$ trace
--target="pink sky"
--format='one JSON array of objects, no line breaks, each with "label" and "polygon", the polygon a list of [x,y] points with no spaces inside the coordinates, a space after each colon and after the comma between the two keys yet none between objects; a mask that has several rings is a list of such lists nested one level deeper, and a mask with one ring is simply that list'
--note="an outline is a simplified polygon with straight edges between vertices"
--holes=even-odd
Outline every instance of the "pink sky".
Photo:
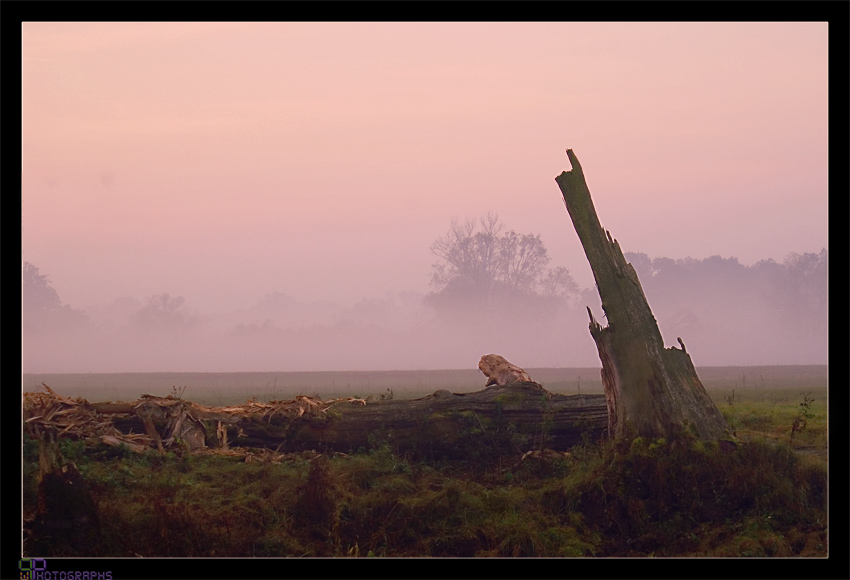
[{"label": "pink sky", "polygon": [[592,285],[592,275],[553,178],[570,167],[563,149],[572,148],[582,163],[602,223],[627,251],[670,257],[736,256],[743,264],[827,248],[827,23],[260,23],[24,23],[23,28],[22,97],[22,257],[49,275],[63,302],[79,308],[110,302],[118,296],[183,295],[190,307],[213,312],[247,307],[274,290],[303,301],[330,300],[348,305],[389,292],[428,291],[432,244],[453,218],[497,212],[510,229],[541,234],[555,265],[566,265],[582,287]]}]

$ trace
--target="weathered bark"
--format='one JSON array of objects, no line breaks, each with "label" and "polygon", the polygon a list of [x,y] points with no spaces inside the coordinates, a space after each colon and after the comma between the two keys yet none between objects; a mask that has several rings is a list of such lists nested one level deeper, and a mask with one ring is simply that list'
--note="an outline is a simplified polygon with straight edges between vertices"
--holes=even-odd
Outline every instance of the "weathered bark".
[{"label": "weathered bark", "polygon": [[504,385],[516,382],[533,382],[525,370],[509,362],[502,356],[493,354],[483,355],[479,363],[479,369],[488,379],[485,386],[498,385]]},{"label": "weathered bark", "polygon": [[701,383],[681,338],[677,339],[682,349],[673,347],[665,349],[657,323],[648,304],[634,268],[625,259],[618,243],[600,224],[580,165],[572,150],[566,150],[573,169],[562,173],[555,179],[562,192],[568,211],[592,269],[608,325],[603,327],[595,321],[589,308],[591,334],[596,344],[602,364],[602,380],[609,413],[608,431],[613,438],[643,437],[674,437],[687,427],[701,439],[716,439],[725,436],[729,426]]},{"label": "weathered bark", "polygon": [[208,407],[172,397],[146,396],[133,403],[91,403],[59,396],[52,392],[25,395],[25,425],[31,437],[42,438],[48,431],[61,430],[68,436],[114,445],[125,445],[134,451],[180,446],[200,452],[211,448],[269,448],[281,453],[314,449],[345,452],[388,444],[396,451],[411,451],[432,456],[466,456],[550,448],[562,451],[588,438],[594,440],[602,436],[607,426],[607,408],[603,395],[563,395],[549,392],[536,382],[516,382],[461,394],[441,390],[421,399],[365,401],[361,399],[320,400],[301,396],[293,400],[248,403],[231,407]]},{"label": "weathered bark", "polygon": [[526,451],[536,448],[567,450],[587,437],[592,440],[602,436],[607,424],[607,408],[602,395],[564,395],[552,393],[535,383],[527,382],[487,388],[473,393],[458,394],[443,390],[417,400],[387,400],[370,402],[364,406],[338,403],[322,414],[313,413],[294,419],[276,415],[267,420],[251,418],[238,420],[228,432],[232,445],[273,448],[288,451],[311,449],[326,449],[344,452],[371,447],[385,442],[396,450],[444,456],[463,455],[472,447],[499,448],[503,451]]}]

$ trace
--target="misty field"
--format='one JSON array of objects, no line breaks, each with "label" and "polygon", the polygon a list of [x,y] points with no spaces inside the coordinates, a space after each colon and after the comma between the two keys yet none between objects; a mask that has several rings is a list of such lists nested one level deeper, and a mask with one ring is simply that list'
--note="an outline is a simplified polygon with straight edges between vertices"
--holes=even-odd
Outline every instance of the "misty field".
[{"label": "misty field", "polygon": [[[38,443],[25,437],[23,450],[25,555],[246,557],[303,556],[585,556],[785,556],[822,557],[827,555],[827,379],[825,366],[786,367],[706,367],[698,370],[709,392],[743,445],[731,453],[714,442],[637,439],[629,444],[587,441],[565,453],[538,451],[530,455],[473,449],[463,461],[420,457],[395,451],[390,438],[347,453],[293,453],[276,463],[177,452],[134,454],[125,449],[60,440],[61,454],[75,463],[90,488],[99,513],[100,541],[84,553],[31,532],[37,503]],[[412,372],[63,375],[25,375],[24,388],[33,389],[43,381],[61,393],[93,400],[133,400],[146,391],[165,396],[173,386],[186,386],[185,398],[214,405],[306,394],[417,397],[445,387],[460,392],[481,389],[484,378],[476,371],[420,371]],[[529,369],[531,376],[559,393],[602,392],[597,369]]]},{"label": "misty field", "polygon": [[[291,398],[297,395],[318,395],[324,398],[340,396],[379,396],[391,390],[396,398],[414,398],[428,395],[441,388],[457,392],[470,392],[482,389],[487,379],[476,369],[457,370],[292,372],[176,373],[23,374],[23,391],[35,391],[44,382],[62,396],[82,397],[92,402],[112,400],[136,400],[141,394],[168,395],[173,387],[186,388],[184,397],[200,404],[213,405],[239,404],[252,397],[262,401]],[[779,396],[775,391],[789,391],[785,397],[795,397],[801,389],[825,388],[827,384],[827,365],[789,365],[785,366],[719,367],[698,367],[697,371],[703,384],[711,395],[726,396],[719,391],[735,389],[738,397],[758,398],[757,393],[765,390]],[[550,391],[563,394],[602,393],[600,368],[527,368],[531,377]]]}]

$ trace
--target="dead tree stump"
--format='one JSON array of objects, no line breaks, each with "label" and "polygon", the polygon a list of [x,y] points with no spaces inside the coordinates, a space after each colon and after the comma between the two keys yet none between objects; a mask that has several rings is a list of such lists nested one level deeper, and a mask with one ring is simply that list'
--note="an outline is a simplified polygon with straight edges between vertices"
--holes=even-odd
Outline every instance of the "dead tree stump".
[{"label": "dead tree stump", "polygon": [[596,344],[602,364],[602,380],[608,407],[609,435],[615,438],[644,437],[676,437],[685,427],[702,439],[719,439],[728,433],[727,423],[701,383],[681,338],[677,339],[680,347],[664,348],[660,331],[646,299],[635,270],[625,259],[618,243],[600,224],[580,165],[572,150],[566,150],[573,170],[563,172],[556,178],[568,211],[592,269],[609,326],[603,327],[595,320],[589,308],[591,334]]},{"label": "dead tree stump", "polygon": [[86,482],[73,463],[65,461],[61,456],[54,434],[50,431],[39,442],[39,455],[40,477],[38,489],[38,510],[34,524],[35,536],[39,538],[39,545],[35,548],[43,555],[90,555],[99,540],[100,530],[97,509]]}]

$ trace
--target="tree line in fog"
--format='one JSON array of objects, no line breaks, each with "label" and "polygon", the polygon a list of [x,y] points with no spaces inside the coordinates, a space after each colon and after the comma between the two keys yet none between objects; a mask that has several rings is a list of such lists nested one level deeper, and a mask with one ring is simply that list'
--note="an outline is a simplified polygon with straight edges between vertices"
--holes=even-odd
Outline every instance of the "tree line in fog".
[{"label": "tree line in fog", "polygon": [[[183,297],[162,293],[145,298],[121,297],[109,304],[79,309],[64,303],[48,277],[31,263],[22,264],[22,335],[25,372],[94,372],[190,370],[367,370],[417,368],[463,368],[477,363],[477,355],[498,351],[525,366],[591,366],[599,363],[587,330],[587,305],[601,316],[596,288],[580,289],[566,268],[552,265],[541,236],[507,229],[494,213],[475,220],[453,221],[448,231],[430,246],[435,259],[430,275],[431,289],[427,294],[408,292],[367,299],[349,308],[327,302],[301,303],[281,292],[268,293],[241,311],[210,316],[193,310]],[[790,254],[780,263],[768,258],[748,267],[734,258],[675,259],[628,252],[624,256],[634,267],[668,346],[682,336],[698,365],[826,363],[828,305],[826,248],[817,253]]]}]

